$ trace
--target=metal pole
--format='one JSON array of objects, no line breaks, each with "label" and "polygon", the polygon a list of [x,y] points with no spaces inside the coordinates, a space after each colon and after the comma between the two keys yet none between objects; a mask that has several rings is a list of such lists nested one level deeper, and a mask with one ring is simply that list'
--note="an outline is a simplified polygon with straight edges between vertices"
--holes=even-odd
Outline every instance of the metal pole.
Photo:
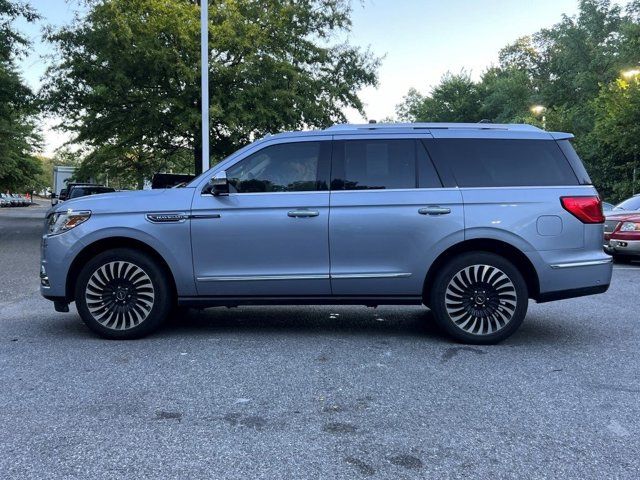
[{"label": "metal pole", "polygon": [[201,94],[202,98],[201,103],[202,127],[202,171],[204,172],[209,169],[209,82],[208,78],[209,70],[208,28],[208,0],[202,0],[201,2]]}]

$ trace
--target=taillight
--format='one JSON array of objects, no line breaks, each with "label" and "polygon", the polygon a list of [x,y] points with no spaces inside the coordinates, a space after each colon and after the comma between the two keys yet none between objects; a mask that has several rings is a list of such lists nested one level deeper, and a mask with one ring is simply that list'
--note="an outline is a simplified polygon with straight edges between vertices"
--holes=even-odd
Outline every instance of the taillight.
[{"label": "taillight", "polygon": [[589,224],[594,224],[603,223],[605,219],[602,208],[602,200],[597,196],[568,196],[566,197],[561,197],[560,200],[563,207],[566,210],[584,223]]}]

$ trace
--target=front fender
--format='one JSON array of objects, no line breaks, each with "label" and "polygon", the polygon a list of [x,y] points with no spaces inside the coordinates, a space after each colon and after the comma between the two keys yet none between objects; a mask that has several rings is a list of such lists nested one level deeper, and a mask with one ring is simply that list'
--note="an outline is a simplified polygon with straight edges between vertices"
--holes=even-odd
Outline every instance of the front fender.
[{"label": "front fender", "polygon": [[[129,226],[118,226],[108,225],[106,219],[102,220],[99,214],[92,225],[92,230],[79,238],[80,248],[74,248],[70,265],[84,250],[97,242],[107,240],[117,242],[121,245],[123,239],[130,239],[144,244],[159,254],[167,264],[174,278],[178,295],[195,295],[196,291],[194,278],[190,238],[190,228],[188,220],[178,223],[169,223],[153,224],[145,220],[144,214],[137,213],[119,216],[119,220],[128,220],[121,222],[133,224]],[[104,221],[105,225],[96,224]]]}]

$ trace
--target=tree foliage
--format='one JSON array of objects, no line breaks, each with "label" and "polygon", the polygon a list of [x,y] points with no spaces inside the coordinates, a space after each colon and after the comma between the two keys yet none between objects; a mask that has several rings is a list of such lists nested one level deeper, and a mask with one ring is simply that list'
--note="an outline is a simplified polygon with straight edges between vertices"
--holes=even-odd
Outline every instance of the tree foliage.
[{"label": "tree foliage", "polygon": [[575,134],[577,149],[586,162],[599,191],[611,200],[620,200],[631,192],[631,154],[628,145],[640,143],[634,103],[637,85],[619,81],[620,71],[640,64],[640,0],[631,1],[624,10],[609,0],[580,0],[578,15],[564,16],[558,24],[529,36],[520,38],[500,51],[498,65],[490,68],[475,83],[466,72],[461,75],[446,74],[427,96],[412,89],[397,108],[398,117],[407,121],[458,121],[475,122],[484,118],[498,122],[523,122],[541,125],[540,118],[536,118],[529,109],[534,105],[545,106],[546,127],[550,130],[568,131]]},{"label": "tree foliage", "polygon": [[36,20],[37,14],[25,4],[7,0],[0,0],[0,190],[29,190],[36,188],[42,172],[41,165],[34,154],[40,140],[34,121],[34,116],[37,112],[33,95],[16,70],[15,59],[23,53],[28,44],[27,40],[12,26],[15,18],[22,17],[29,21]]},{"label": "tree foliage", "polygon": [[630,80],[618,79],[603,87],[593,103],[595,123],[593,130],[586,136],[582,150],[585,151],[585,160],[590,168],[593,178],[604,192],[613,197],[622,198],[630,196],[633,190],[632,180],[634,168],[639,169],[640,151],[640,78],[635,78]]},{"label": "tree foliage", "polygon": [[[138,183],[160,169],[188,172],[193,150],[199,141],[199,8],[190,0],[94,0],[88,13],[70,26],[50,32],[47,36],[59,53],[58,61],[49,71],[43,94],[50,111],[64,118],[62,127],[74,133],[74,141],[87,145],[91,150],[83,166],[87,171],[110,173]],[[254,137],[282,130],[324,126],[344,119],[343,107],[354,107],[362,112],[363,105],[356,93],[361,87],[376,84],[377,59],[347,44],[331,44],[334,34],[350,28],[350,9],[348,0],[217,0],[210,5],[210,97],[211,153],[214,159],[223,157]]]}]

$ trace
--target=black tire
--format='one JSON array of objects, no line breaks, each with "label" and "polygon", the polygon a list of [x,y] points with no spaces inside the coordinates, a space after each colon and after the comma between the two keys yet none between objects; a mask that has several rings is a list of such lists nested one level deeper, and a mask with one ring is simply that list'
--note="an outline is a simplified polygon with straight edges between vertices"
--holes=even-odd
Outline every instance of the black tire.
[{"label": "black tire", "polygon": [[436,275],[432,290],[426,293],[436,321],[441,328],[458,341],[469,344],[495,344],[507,338],[517,330],[525,318],[528,306],[528,293],[526,283],[518,269],[510,262],[501,256],[486,252],[467,252],[456,257],[445,264]]},{"label": "black tire", "polygon": [[158,329],[170,312],[174,302],[173,293],[168,280],[168,274],[153,258],[142,252],[126,248],[116,248],[98,254],[85,265],[79,275],[75,291],[76,308],[85,324],[95,333],[107,339],[135,339],[143,337]]}]

